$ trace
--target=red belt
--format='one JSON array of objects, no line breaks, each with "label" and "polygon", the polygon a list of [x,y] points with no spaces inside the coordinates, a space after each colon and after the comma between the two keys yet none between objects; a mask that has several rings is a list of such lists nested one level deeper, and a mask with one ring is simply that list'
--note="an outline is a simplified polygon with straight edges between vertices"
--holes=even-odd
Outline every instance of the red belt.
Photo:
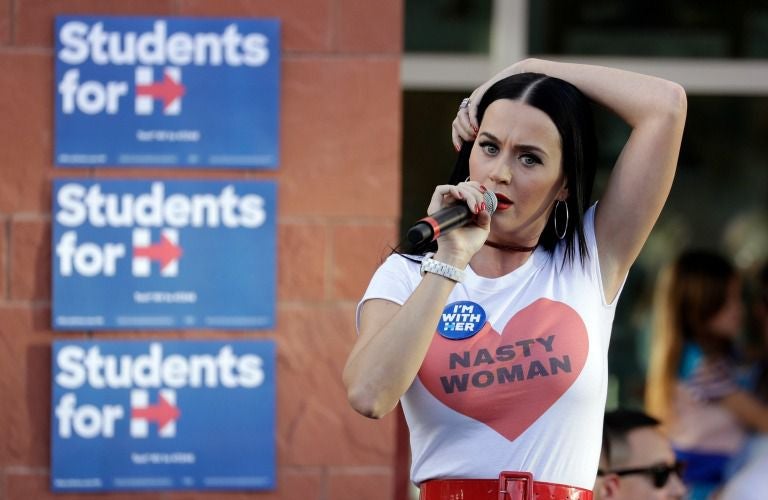
[{"label": "red belt", "polygon": [[541,500],[593,500],[592,491],[581,488],[565,485],[538,481],[534,481],[531,473],[504,471],[499,476],[498,480],[492,479],[455,479],[426,481],[420,485],[420,500]]}]

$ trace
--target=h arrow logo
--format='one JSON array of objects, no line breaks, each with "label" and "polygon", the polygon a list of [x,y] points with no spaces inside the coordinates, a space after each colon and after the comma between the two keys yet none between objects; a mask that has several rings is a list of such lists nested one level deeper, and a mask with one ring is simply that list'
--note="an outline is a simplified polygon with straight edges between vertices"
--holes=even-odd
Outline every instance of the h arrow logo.
[{"label": "h arrow logo", "polygon": [[158,402],[154,405],[150,405],[148,390],[131,390],[131,407],[130,436],[136,438],[148,438],[150,422],[155,422],[158,429],[158,436],[168,438],[176,436],[176,421],[180,416],[180,411],[176,405],[176,391],[168,389],[160,389],[158,393]]},{"label": "h arrow logo", "polygon": [[151,275],[151,261],[158,261],[160,265],[160,275],[166,277],[173,277],[178,275],[178,261],[182,254],[182,249],[178,244],[179,237],[177,229],[162,229],[160,241],[156,243],[151,243],[151,231],[146,228],[134,228],[133,233],[133,246],[132,275],[138,277],[147,277]]},{"label": "h arrow logo", "polygon": [[135,102],[135,112],[139,115],[149,115],[153,113],[155,100],[163,100],[163,115],[179,115],[181,111],[181,99],[187,88],[181,84],[181,70],[177,67],[164,67],[162,81],[154,82],[153,67],[139,66],[135,72],[136,93]]}]

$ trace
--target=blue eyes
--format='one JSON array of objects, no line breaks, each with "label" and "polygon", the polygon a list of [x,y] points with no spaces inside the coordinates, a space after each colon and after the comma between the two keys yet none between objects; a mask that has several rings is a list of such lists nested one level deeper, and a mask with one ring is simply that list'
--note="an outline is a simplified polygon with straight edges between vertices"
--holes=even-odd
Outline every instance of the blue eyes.
[{"label": "blue eyes", "polygon": [[494,144],[490,143],[483,143],[482,142],[481,147],[486,154],[493,155],[497,154],[499,150],[498,149]]},{"label": "blue eyes", "polygon": [[535,155],[531,154],[522,154],[519,158],[524,165],[529,166],[533,166],[537,164],[541,164],[542,163],[540,159]]},{"label": "blue eyes", "polygon": [[[536,155],[532,153],[521,153],[518,157],[519,160],[524,166],[531,167],[542,163],[541,159]],[[496,144],[489,142],[484,142],[480,144],[481,148],[486,155],[493,156],[497,155],[500,151]]]}]

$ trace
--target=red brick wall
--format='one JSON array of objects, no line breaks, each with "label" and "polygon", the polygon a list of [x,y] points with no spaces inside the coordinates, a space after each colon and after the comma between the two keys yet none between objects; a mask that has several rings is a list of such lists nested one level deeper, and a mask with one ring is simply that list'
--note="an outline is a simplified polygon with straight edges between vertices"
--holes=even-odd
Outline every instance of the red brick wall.
[{"label": "red brick wall", "polygon": [[[371,274],[395,238],[400,204],[400,105],[399,66],[402,32],[402,1],[360,0],[70,0],[0,0],[0,397],[0,500],[124,498],[194,499],[217,498],[392,500],[394,493],[395,418],[375,422],[356,415],[349,408],[339,374],[355,336],[354,307]],[[47,490],[49,481],[51,342],[55,339],[130,338],[274,338],[278,345],[277,491],[263,494],[168,493],[103,495],[53,495]],[[283,37],[280,164],[277,172],[152,169],[54,169],[52,164],[53,86],[53,15],[87,14],[279,17],[282,21]],[[241,333],[218,331],[56,333],[50,329],[50,199],[52,178],[73,177],[271,178],[278,181],[278,297],[276,330]]]}]

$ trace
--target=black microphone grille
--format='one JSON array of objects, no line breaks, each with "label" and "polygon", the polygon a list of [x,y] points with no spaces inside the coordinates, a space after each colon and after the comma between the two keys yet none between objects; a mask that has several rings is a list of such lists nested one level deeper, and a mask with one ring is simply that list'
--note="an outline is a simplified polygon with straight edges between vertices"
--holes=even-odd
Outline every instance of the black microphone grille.
[{"label": "black microphone grille", "polygon": [[498,203],[496,195],[490,191],[484,191],[483,195],[486,206],[486,210],[489,215],[493,215],[497,208]]}]

